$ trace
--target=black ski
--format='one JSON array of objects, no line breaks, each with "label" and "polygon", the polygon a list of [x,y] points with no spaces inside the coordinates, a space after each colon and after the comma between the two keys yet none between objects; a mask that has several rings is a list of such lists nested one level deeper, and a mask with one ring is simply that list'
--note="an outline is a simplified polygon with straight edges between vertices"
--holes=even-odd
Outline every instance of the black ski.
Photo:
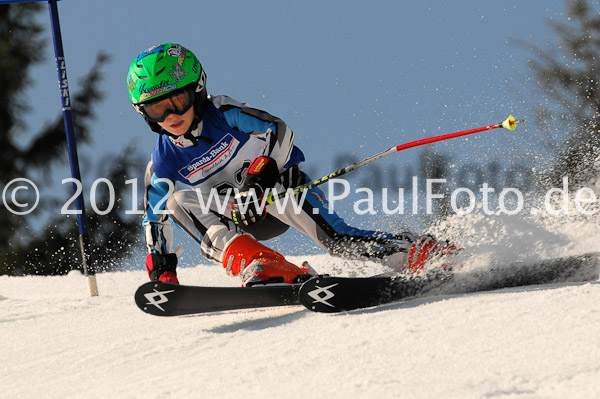
[{"label": "black ski", "polygon": [[138,307],[143,311],[150,314],[160,316],[173,316],[241,309],[291,305],[299,304],[298,293],[300,284],[290,285],[254,286],[249,288],[235,287],[209,287],[180,285],[151,281],[140,286],[135,293],[135,301]]},{"label": "black ski", "polygon": [[598,279],[600,268],[600,253],[590,253],[584,255],[560,258],[530,263],[518,263],[507,265],[498,265],[490,269],[471,272],[446,273],[441,271],[410,278],[381,276],[358,278],[319,276],[308,281],[301,287],[299,296],[303,305],[313,311],[330,313],[370,307],[404,299],[438,295],[449,295],[531,285],[565,282],[582,282]]},{"label": "black ski", "polygon": [[427,280],[421,278],[405,279],[401,277],[359,277],[355,278],[347,277],[318,276],[304,283],[299,294],[301,303],[311,311],[331,313],[370,307],[414,296],[421,292]]}]

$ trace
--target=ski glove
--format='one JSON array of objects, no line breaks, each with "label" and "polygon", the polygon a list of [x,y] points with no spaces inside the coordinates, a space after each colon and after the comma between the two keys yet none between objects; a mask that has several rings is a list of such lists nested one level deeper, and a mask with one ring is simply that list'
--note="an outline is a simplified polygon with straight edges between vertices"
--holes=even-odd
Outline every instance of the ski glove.
[{"label": "ski glove", "polygon": [[152,253],[146,256],[146,267],[150,280],[179,284],[176,272],[177,260],[177,256],[175,253],[167,254],[160,254]]},{"label": "ski glove", "polygon": [[234,202],[230,209],[231,217],[234,223],[238,225],[248,226],[253,225],[263,220],[266,216],[264,197],[268,189],[272,189],[279,181],[279,171],[275,160],[268,157],[262,156],[254,159],[247,171],[244,183],[240,191],[235,197]]}]

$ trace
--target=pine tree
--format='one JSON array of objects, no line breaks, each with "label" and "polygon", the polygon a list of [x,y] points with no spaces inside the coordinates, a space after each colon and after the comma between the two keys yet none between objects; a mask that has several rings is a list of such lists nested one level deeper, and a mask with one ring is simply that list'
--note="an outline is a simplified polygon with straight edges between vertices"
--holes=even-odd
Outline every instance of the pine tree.
[{"label": "pine tree", "polygon": [[[27,178],[40,183],[36,176],[50,176],[53,165],[64,165],[67,161],[64,123],[57,98],[57,116],[34,136],[26,126],[27,112],[31,107],[25,102],[24,91],[32,83],[28,72],[32,66],[43,61],[41,55],[46,44],[43,28],[34,19],[44,9],[39,3],[20,3],[0,6],[0,87],[2,91],[0,100],[0,190],[14,178]],[[44,197],[36,211],[24,216],[12,214],[3,204],[0,214],[0,274],[58,274],[65,273],[81,264],[78,240],[78,230],[76,218],[63,215],[52,217],[71,194],[64,197]],[[139,238],[139,216],[127,217],[123,210],[128,207],[118,202],[111,213],[100,217],[88,211],[89,224],[95,257],[99,265],[109,265],[130,254],[130,250]],[[71,93],[74,129],[78,146],[90,144],[92,125],[95,115],[91,111],[103,96],[99,89],[102,78],[102,69],[110,59],[107,55],[100,52],[86,78],[79,83],[79,88],[75,94]],[[126,176],[138,160],[129,146],[122,153],[106,162],[111,166],[107,173],[115,188],[115,198],[123,198],[127,196]],[[45,227],[37,228],[40,220],[45,221]],[[51,184],[60,184],[49,179]]]},{"label": "pine tree", "polygon": [[552,22],[552,28],[558,38],[558,45],[550,49],[541,49],[533,47],[536,57],[529,61],[534,74],[546,97],[553,100],[554,104],[549,107],[539,107],[538,112],[538,124],[543,128],[549,126],[558,126],[565,131],[565,139],[555,143],[557,158],[547,183],[560,186],[563,176],[569,177],[569,181],[580,186],[590,179],[594,163],[598,156],[600,148],[600,10],[596,2],[592,4],[587,0],[566,0],[568,22]]}]

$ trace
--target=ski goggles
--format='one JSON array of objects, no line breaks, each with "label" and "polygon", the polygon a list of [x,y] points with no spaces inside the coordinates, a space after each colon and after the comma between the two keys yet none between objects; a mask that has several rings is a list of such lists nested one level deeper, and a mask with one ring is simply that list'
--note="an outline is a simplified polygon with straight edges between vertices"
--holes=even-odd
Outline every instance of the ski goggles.
[{"label": "ski goggles", "polygon": [[172,113],[179,115],[182,115],[190,109],[194,102],[194,96],[191,89],[187,88],[171,95],[151,102],[140,104],[140,109],[146,118],[152,122],[164,122],[168,115]]}]

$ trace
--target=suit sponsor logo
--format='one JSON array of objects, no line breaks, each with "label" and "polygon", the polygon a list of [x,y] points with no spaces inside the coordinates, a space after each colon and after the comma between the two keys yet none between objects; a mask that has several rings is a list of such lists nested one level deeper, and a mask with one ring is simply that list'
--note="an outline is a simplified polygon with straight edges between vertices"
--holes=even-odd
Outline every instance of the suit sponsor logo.
[{"label": "suit sponsor logo", "polygon": [[179,170],[180,175],[192,183],[195,183],[205,179],[210,176],[213,172],[219,169],[230,161],[238,147],[240,143],[231,134],[227,134],[207,151],[198,157],[194,158],[189,164]]}]

